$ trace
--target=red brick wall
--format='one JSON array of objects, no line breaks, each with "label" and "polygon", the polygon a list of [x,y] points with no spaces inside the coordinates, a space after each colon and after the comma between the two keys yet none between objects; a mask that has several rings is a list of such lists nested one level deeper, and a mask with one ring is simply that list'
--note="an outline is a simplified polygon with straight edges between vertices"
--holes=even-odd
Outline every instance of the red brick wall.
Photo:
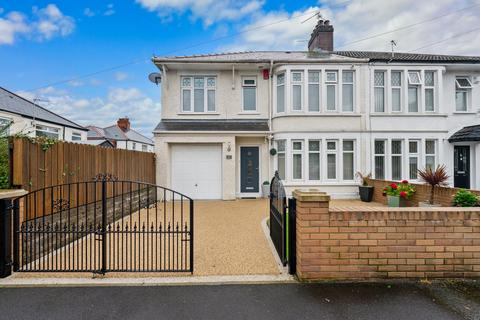
[{"label": "red brick wall", "polygon": [[[435,187],[435,202],[440,204],[446,207],[451,206],[452,201],[453,197],[458,190],[458,188],[440,187]],[[416,191],[413,197],[409,201],[409,205],[414,206],[418,206],[418,202],[429,200],[431,187],[425,184],[418,184],[412,183],[415,185]],[[387,200],[382,194],[384,187],[395,181],[392,181],[369,179],[369,185],[374,186],[374,194],[373,201],[386,204]],[[469,190],[478,195],[480,195],[480,191],[476,190]]]},{"label": "red brick wall", "polygon": [[301,201],[297,200],[297,275],[302,280],[336,279],[403,278],[434,278],[449,277],[453,278],[480,277],[480,208],[443,208],[441,212],[433,208],[363,208],[363,211],[337,211],[328,207],[329,201]]}]

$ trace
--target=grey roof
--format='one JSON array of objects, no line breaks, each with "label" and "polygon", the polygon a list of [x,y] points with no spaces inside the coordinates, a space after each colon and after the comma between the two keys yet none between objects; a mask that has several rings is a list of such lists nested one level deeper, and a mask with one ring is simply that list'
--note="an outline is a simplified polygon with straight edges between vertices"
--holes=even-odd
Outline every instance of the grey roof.
[{"label": "grey roof", "polygon": [[0,110],[16,114],[33,119],[33,118],[54,124],[82,130],[87,130],[86,128],[61,116],[54,113],[20,96],[9,91],[2,87],[0,87]]},{"label": "grey roof", "polygon": [[163,119],[157,126],[153,132],[178,131],[232,131],[255,132],[268,132],[269,130],[268,120],[252,120],[212,120],[167,120]]},{"label": "grey roof", "polygon": [[265,63],[273,60],[277,62],[343,62],[348,62],[355,61],[360,62],[373,61],[393,62],[426,63],[480,63],[480,56],[474,56],[444,55],[431,54],[409,53],[395,53],[392,58],[392,52],[356,51],[333,51],[329,52],[325,51],[248,51],[244,52],[235,52],[185,56],[159,57],[154,57],[152,61],[157,63],[180,62],[186,63],[193,62],[200,63],[204,62],[213,63],[243,62],[248,63]]},{"label": "grey roof", "polygon": [[87,140],[80,142],[83,144],[91,145],[96,146],[108,147],[113,148],[114,146],[114,144],[110,141],[106,139],[97,139],[93,140]]},{"label": "grey roof", "polygon": [[480,125],[474,125],[472,126],[468,126],[463,128],[452,135],[448,140],[450,142],[475,141],[480,141]]},{"label": "grey roof", "polygon": [[127,130],[129,131],[124,131],[117,125],[113,125],[102,129],[95,126],[88,126],[89,131],[87,134],[87,138],[91,140],[101,139],[105,139],[117,141],[121,140],[122,141],[127,140],[146,144],[153,145],[154,141],[146,137],[132,129]]}]

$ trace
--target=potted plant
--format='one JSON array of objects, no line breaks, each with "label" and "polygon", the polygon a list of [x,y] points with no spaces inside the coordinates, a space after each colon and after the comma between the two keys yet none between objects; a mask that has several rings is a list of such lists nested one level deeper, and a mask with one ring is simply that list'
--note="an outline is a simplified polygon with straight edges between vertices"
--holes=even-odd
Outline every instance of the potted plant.
[{"label": "potted plant", "polygon": [[448,185],[447,181],[449,177],[447,173],[445,165],[438,165],[435,170],[432,170],[432,167],[427,167],[422,170],[418,170],[418,174],[423,181],[431,186],[430,195],[429,199],[426,201],[419,202],[419,207],[440,207],[441,205],[434,202],[435,192],[435,187],[440,186],[446,186]]},{"label": "potted plant", "polygon": [[365,174],[362,173],[357,171],[356,176],[360,181],[359,190],[359,194],[361,201],[366,202],[371,202],[373,197],[373,195],[374,187],[369,185],[368,181],[371,177],[371,173]]},{"label": "potted plant", "polygon": [[471,207],[480,206],[480,197],[469,191],[464,189],[459,189],[461,190],[457,191],[453,198],[452,205],[458,207]]},{"label": "potted plant", "polygon": [[270,185],[269,181],[264,181],[262,185],[262,194],[264,198],[268,198],[270,194]]},{"label": "potted plant", "polygon": [[387,202],[389,207],[407,207],[407,200],[411,198],[415,192],[414,186],[410,184],[407,180],[402,180],[399,184],[395,183],[392,183],[384,188],[383,193],[384,196],[387,196]]}]

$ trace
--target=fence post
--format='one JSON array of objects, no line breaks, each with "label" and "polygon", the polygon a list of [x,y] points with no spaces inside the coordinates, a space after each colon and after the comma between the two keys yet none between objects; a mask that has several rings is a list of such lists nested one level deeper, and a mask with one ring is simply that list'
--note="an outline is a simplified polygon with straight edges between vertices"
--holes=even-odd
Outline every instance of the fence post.
[{"label": "fence post", "polygon": [[107,198],[106,189],[107,183],[106,178],[101,179],[102,186],[102,240],[102,262],[101,273],[104,274],[106,273],[107,265],[107,229],[107,222],[108,224],[107,217]]},{"label": "fence post", "polygon": [[191,198],[190,201],[190,271],[193,275],[194,267],[194,202]]},{"label": "fence post", "polygon": [[288,203],[288,249],[289,254],[288,259],[288,264],[289,274],[294,275],[296,272],[296,198],[289,198]]}]

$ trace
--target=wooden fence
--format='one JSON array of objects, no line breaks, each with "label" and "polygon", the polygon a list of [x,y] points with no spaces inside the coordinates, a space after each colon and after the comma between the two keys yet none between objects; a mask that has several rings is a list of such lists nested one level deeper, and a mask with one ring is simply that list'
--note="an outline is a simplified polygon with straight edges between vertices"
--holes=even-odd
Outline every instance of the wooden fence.
[{"label": "wooden fence", "polygon": [[155,183],[155,158],[153,153],[139,152],[120,149],[114,149],[75,143],[58,141],[44,151],[40,143],[35,143],[25,138],[14,138],[11,144],[11,181],[13,187],[25,189],[29,191],[36,190],[55,185],[87,181],[91,181],[97,174],[104,173],[112,174],[120,180],[130,180],[151,183]]}]

